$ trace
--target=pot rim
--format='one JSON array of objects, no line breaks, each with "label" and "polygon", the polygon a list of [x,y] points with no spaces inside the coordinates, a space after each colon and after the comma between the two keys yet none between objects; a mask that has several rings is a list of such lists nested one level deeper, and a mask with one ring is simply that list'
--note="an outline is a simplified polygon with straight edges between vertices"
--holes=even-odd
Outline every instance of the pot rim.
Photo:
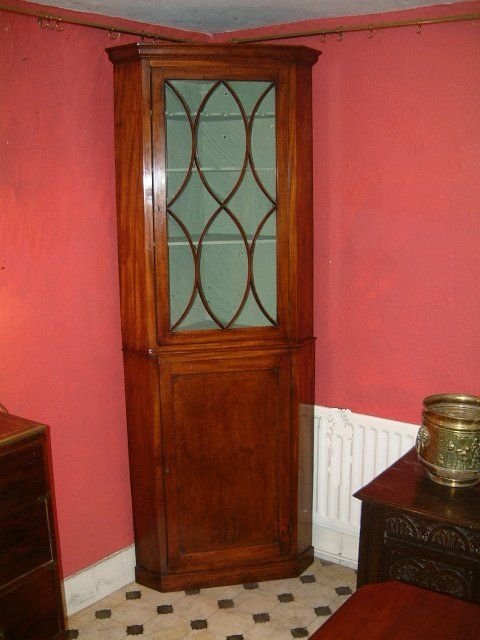
[{"label": "pot rim", "polygon": [[[466,394],[461,394],[448,393],[444,394],[436,394],[428,396],[423,400],[424,408],[422,415],[423,419],[428,422],[435,425],[471,431],[480,430],[480,397]],[[458,407],[465,406],[470,409],[470,415],[466,417],[452,413],[450,416],[444,407],[449,405],[453,408]],[[439,410],[440,406],[443,410]]]}]

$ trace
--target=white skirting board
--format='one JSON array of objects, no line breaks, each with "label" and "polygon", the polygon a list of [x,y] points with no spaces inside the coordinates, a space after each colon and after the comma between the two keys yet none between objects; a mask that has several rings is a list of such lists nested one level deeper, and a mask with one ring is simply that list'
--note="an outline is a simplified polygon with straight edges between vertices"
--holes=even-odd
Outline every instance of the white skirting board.
[{"label": "white skirting board", "polygon": [[91,605],[135,580],[134,570],[135,566],[135,553],[134,544],[90,566],[85,569],[66,578],[63,583],[66,611],[68,616]]},{"label": "white skirting board", "polygon": [[[317,557],[355,568],[357,564],[360,520],[360,502],[351,495],[389,466],[413,446],[418,429],[417,425],[353,413],[347,409],[331,408],[316,406],[314,424],[314,485],[313,508],[313,546]],[[135,551],[132,545],[65,579],[64,587],[67,616],[89,606],[134,581]]]}]

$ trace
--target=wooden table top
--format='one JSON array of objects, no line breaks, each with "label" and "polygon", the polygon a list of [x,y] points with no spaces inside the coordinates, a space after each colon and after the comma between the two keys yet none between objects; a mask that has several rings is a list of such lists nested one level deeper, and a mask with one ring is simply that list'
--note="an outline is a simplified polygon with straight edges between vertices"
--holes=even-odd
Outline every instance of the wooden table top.
[{"label": "wooden table top", "polygon": [[309,640],[424,640],[428,638],[432,640],[480,640],[480,605],[471,603],[401,582],[385,582],[366,585],[357,590],[323,625]]},{"label": "wooden table top", "polygon": [[480,484],[470,487],[461,487],[453,488],[435,483],[428,477],[424,468],[418,460],[416,452],[413,448],[354,495],[362,501],[396,507],[426,516],[434,516],[436,520],[442,520],[466,526],[480,526]]}]

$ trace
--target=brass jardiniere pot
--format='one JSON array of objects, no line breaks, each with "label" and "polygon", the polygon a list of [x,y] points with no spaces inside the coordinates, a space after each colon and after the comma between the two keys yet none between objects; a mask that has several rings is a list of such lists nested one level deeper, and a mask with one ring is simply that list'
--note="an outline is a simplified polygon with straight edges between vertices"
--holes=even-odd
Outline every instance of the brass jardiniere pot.
[{"label": "brass jardiniere pot", "polygon": [[422,415],[423,420],[417,436],[416,447],[419,460],[424,466],[430,478],[438,483],[454,487],[462,487],[471,486],[480,481],[480,397],[460,394],[439,394],[426,397],[423,402],[424,408]]}]

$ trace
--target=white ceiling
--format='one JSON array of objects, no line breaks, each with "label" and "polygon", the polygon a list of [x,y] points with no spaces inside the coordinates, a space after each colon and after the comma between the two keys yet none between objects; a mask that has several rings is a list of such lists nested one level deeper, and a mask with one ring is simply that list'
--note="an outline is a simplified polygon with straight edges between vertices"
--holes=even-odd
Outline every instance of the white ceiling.
[{"label": "white ceiling", "polygon": [[[53,0],[34,0],[38,4],[42,4],[74,10],[130,19],[135,21],[209,33],[216,33],[266,25],[300,21],[313,18],[337,17],[351,15],[362,15],[414,8],[439,4],[433,0],[261,0]],[[454,4],[454,1],[443,4]]]}]

